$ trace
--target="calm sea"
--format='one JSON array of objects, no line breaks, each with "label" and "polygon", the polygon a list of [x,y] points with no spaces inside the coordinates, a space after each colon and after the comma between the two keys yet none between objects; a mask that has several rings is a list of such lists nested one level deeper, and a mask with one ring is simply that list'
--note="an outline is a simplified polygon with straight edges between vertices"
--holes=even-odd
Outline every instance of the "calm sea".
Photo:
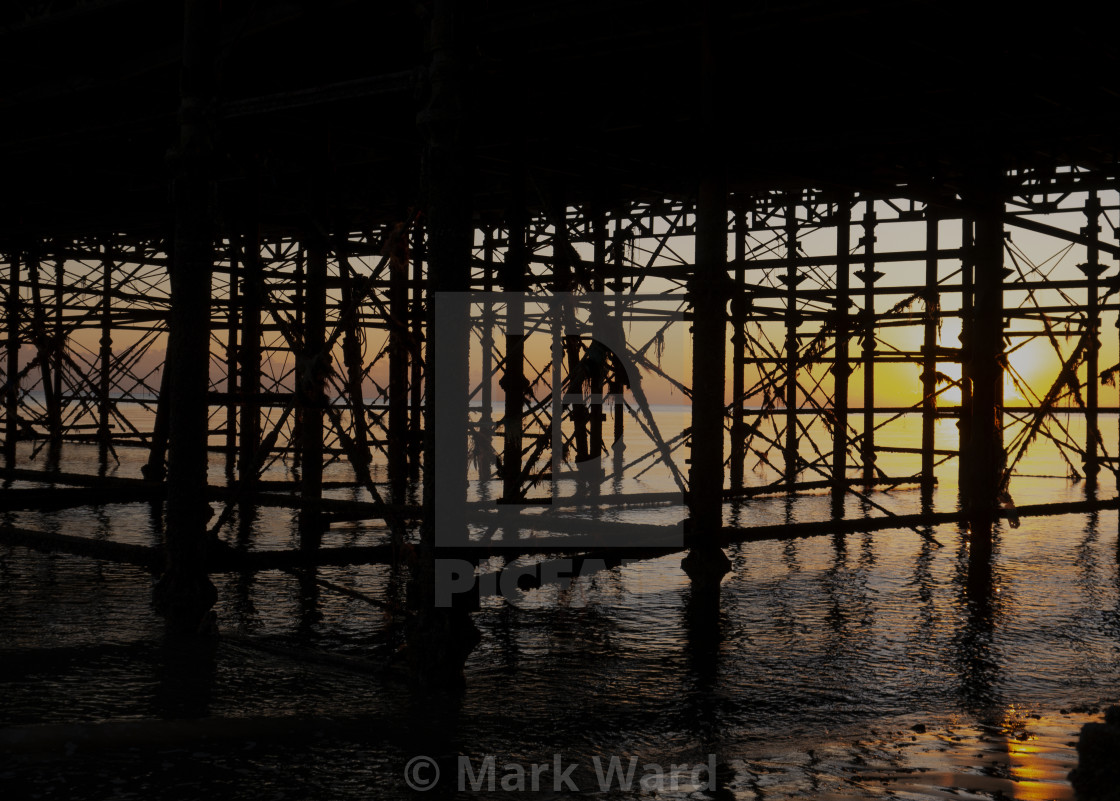
[{"label": "calm sea", "polygon": [[[734,546],[717,619],[697,619],[678,555],[634,564],[579,579],[569,588],[546,587],[525,593],[517,604],[487,598],[474,620],[484,636],[466,665],[467,689],[461,698],[415,696],[393,678],[365,673],[339,661],[305,659],[308,652],[381,660],[396,641],[390,615],[356,596],[399,593],[400,576],[381,565],[320,568],[317,577],[354,592],[348,595],[279,571],[217,576],[219,628],[232,636],[195,650],[164,640],[162,622],[149,607],[152,577],[138,568],[0,545],[0,727],[45,726],[43,754],[0,761],[0,779],[31,797],[416,798],[405,781],[404,765],[416,755],[430,755],[447,770],[463,755],[478,764],[491,754],[498,763],[592,763],[592,757],[638,756],[642,764],[699,763],[718,754],[721,790],[706,795],[687,787],[662,797],[799,797],[812,789],[799,785],[758,794],[761,766],[805,746],[926,721],[974,725],[1101,705],[1120,696],[1120,582],[1117,514],[1113,512],[1024,519],[1020,528],[998,531],[990,597],[979,605],[966,591],[968,546],[955,524],[928,528],[942,548],[909,529]],[[150,505],[132,503],[4,515],[7,524],[144,545],[159,541],[159,520]],[[1083,499],[1085,482],[1072,481],[1056,447],[1042,442],[1021,464],[1011,492],[1017,504]],[[746,525],[829,519],[830,497],[765,497],[727,505],[727,523]],[[292,512],[263,508],[252,521],[233,518],[220,536],[253,548],[287,548],[298,544]],[[381,543],[387,532],[373,522],[340,524],[325,535],[323,546]],[[67,726],[110,721],[152,723],[100,746],[82,741]],[[603,492],[669,492],[676,487],[671,470],[662,465]],[[681,519],[680,505],[603,512],[604,519],[670,523]],[[879,442],[916,445],[921,423],[880,416]],[[876,504],[897,512],[919,511],[919,492],[913,485],[870,494]],[[956,462],[941,465],[932,507],[951,510],[957,504]],[[688,419],[685,410],[655,409],[658,434],[672,449]],[[98,472],[95,446],[66,445],[61,469]],[[918,455],[882,453],[878,465],[892,477],[917,473]],[[106,472],[138,477],[144,451],[122,447]],[[629,424],[624,464],[652,448],[649,436]],[[755,454],[748,460],[747,481],[761,486],[777,475]],[[811,462],[815,445],[827,454],[824,428],[802,437],[802,455]],[[955,424],[938,421],[939,447],[955,447]],[[167,722],[185,719],[211,726],[207,739]],[[350,480],[354,473],[341,460],[327,467],[327,480]],[[1104,416],[1102,440],[1116,450],[1117,418]],[[881,514],[853,495],[845,515]],[[1116,479],[1106,470],[1097,494],[1112,498]],[[366,499],[363,488],[329,490],[332,497]],[[222,456],[212,455],[211,481],[224,483]],[[31,459],[32,443],[20,443],[23,463],[44,464],[45,453]],[[267,477],[291,477],[287,466],[277,462]],[[608,797],[650,797],[637,789]],[[384,464],[376,463],[374,480],[385,482]],[[1082,422],[1064,419],[1075,439]],[[451,797],[442,785],[425,798]],[[141,429],[150,423],[132,409]]]}]

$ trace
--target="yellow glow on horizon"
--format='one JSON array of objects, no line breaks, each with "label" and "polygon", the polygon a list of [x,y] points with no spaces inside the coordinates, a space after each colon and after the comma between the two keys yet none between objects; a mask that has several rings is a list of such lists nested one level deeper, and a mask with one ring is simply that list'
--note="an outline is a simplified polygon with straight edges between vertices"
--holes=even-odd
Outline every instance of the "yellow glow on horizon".
[{"label": "yellow glow on horizon", "polygon": [[[938,396],[938,401],[939,405],[959,405],[962,401],[962,393],[959,384],[955,384],[944,389]],[[961,365],[956,363],[948,363],[939,365],[939,372],[940,372],[956,381],[960,380],[962,373]],[[939,389],[946,385],[943,384],[938,387]]]}]

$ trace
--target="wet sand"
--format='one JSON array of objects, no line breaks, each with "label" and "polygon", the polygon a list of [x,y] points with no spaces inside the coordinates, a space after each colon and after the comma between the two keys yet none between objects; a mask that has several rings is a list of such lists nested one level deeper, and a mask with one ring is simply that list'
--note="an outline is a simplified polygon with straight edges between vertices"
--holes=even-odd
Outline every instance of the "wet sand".
[{"label": "wet sand", "polygon": [[[1023,801],[1072,801],[1075,797],[1067,776],[1077,763],[1076,742],[1081,724],[1102,717],[1083,708],[1046,715],[1010,708],[1001,719],[979,724],[956,718],[940,720],[901,718],[822,741],[779,741],[725,760],[716,794],[685,785],[677,791],[613,790],[591,795],[620,798],[814,799],[836,801],[875,798],[920,799],[1019,799]],[[311,756],[329,764],[331,752],[346,752],[351,759],[370,745],[327,721],[321,721],[312,740],[295,749],[280,733],[286,726],[249,721],[227,728],[219,718],[200,721],[131,721],[99,724],[114,735],[97,742],[97,724],[85,726],[83,739],[68,725],[17,727],[0,730],[6,756],[0,763],[0,780],[22,798],[95,798],[106,792],[118,798],[143,798],[155,791],[177,797],[221,789],[223,797],[298,798],[319,784]],[[401,775],[392,758],[368,765],[372,772],[343,796],[358,797],[400,785]],[[464,797],[487,798],[526,797],[520,792],[468,792]],[[287,768],[284,788],[277,787],[268,766]],[[246,724],[255,730],[246,737]]]},{"label": "wet sand", "polygon": [[899,718],[885,728],[868,727],[865,736],[837,739],[824,744],[798,743],[796,748],[761,759],[747,759],[733,766],[738,777],[734,796],[761,799],[808,798],[841,801],[868,798],[935,799],[1019,799],[1023,801],[1072,801],[1075,797],[1067,775],[1077,764],[1076,745],[1081,725],[1101,718],[1100,714],[1083,708],[1046,715],[1010,708],[1001,719],[983,723],[953,717],[939,721]]}]

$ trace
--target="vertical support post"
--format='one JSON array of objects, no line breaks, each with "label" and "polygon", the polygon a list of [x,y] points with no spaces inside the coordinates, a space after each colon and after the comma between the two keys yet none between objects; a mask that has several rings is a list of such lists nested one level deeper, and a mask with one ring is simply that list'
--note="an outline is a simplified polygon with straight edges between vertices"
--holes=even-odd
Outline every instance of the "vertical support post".
[{"label": "vertical support post", "polygon": [[969,514],[972,534],[970,546],[977,556],[990,553],[992,533],[1001,491],[1001,477],[1004,465],[1002,421],[1002,392],[1004,352],[1003,327],[1003,201],[1000,184],[1000,174],[984,167],[974,190],[975,252],[975,303],[972,313],[971,373],[973,386],[972,411],[972,444],[970,458],[973,465]]},{"label": "vertical support post", "polygon": [[[172,389],[175,370],[172,369],[173,325],[171,321],[174,314],[173,308],[169,308],[168,313],[166,348],[164,360],[161,369],[156,411],[147,462],[141,468],[142,475],[147,481],[162,482],[167,476],[167,456],[169,442],[170,410],[173,393]],[[167,249],[170,260],[168,274],[174,291],[174,233]],[[174,296],[170,301],[174,306]]]},{"label": "vertical support post", "polygon": [[731,303],[732,337],[732,421],[730,433],[730,483],[732,488],[743,487],[746,450],[745,413],[744,404],[746,361],[746,321],[748,304],[745,277],[746,225],[745,212],[738,200],[735,204],[733,229],[734,243],[734,287]]},{"label": "vertical support post", "polygon": [[413,226],[412,265],[412,316],[407,322],[410,326],[413,350],[410,366],[410,412],[408,446],[409,480],[414,483],[419,480],[423,447],[423,414],[424,384],[423,379],[424,361],[421,357],[421,348],[426,317],[421,313],[425,306],[425,282],[423,274],[423,267],[425,260],[425,239],[423,223],[418,219]]},{"label": "vertical support post", "polygon": [[[559,497],[559,479],[565,456],[564,450],[563,417],[563,391],[560,372],[560,366],[564,358],[564,340],[563,333],[566,327],[565,310],[571,305],[566,302],[554,302],[548,311],[550,318],[552,381],[550,404],[550,442],[551,464],[550,489],[553,497]],[[554,262],[552,287],[555,294],[565,290],[563,284],[559,283],[559,263]]]},{"label": "vertical support post", "polygon": [[832,369],[834,384],[833,412],[834,416],[832,467],[833,478],[832,493],[832,516],[839,518],[844,515],[844,501],[847,489],[848,422],[849,404],[849,379],[851,372],[849,345],[849,333],[851,326],[851,319],[848,311],[851,303],[850,296],[851,202],[846,198],[837,203],[836,232],[836,252],[835,349]]},{"label": "vertical support post", "polygon": [[862,353],[863,383],[863,429],[861,441],[861,456],[863,480],[868,486],[874,481],[876,460],[874,428],[875,404],[875,347],[876,316],[874,286],[883,273],[875,270],[875,228],[877,220],[873,198],[866,201],[866,209],[863,220],[864,269],[855,274],[862,279],[864,286],[863,334]]},{"label": "vertical support post", "polygon": [[408,412],[409,400],[408,388],[409,376],[408,321],[408,253],[406,228],[402,225],[391,234],[389,269],[389,352],[388,469],[392,504],[404,504],[408,480],[407,467]]},{"label": "vertical support post", "polygon": [[[336,236],[336,251],[339,263],[339,277],[343,284],[345,296],[344,306],[353,310],[343,335],[342,347],[345,370],[345,382],[352,421],[355,465],[355,473],[359,480],[369,473],[365,468],[371,460],[369,445],[368,421],[363,389],[364,377],[364,364],[360,289],[361,281],[349,262],[349,239],[346,230],[339,230]],[[407,302],[407,261],[402,265],[395,264],[390,260],[391,281],[395,279],[398,268],[406,272],[403,278]],[[404,484],[407,480],[405,464],[397,464],[399,475],[391,473],[391,480]],[[399,441],[398,447],[407,454],[407,431],[398,432]],[[392,311],[394,318],[390,324],[407,325],[407,320],[399,320]],[[402,399],[407,423],[407,396]],[[390,449],[396,444],[390,441]],[[403,502],[394,499],[394,503]]]},{"label": "vertical support post", "polygon": [[[438,500],[442,512],[449,503],[453,520],[464,507],[466,487],[466,401],[469,377],[469,317],[456,308],[450,321],[441,316],[439,332],[435,324],[437,293],[469,291],[472,243],[471,148],[465,116],[468,112],[463,18],[467,5],[450,0],[434,0],[429,39],[430,104],[419,113],[418,123],[426,140],[423,181],[428,227],[428,276],[431,299],[427,320],[427,404],[425,408],[423,506],[424,511],[413,595],[421,606],[410,637],[408,650],[414,680],[420,687],[462,687],[464,662],[481,637],[463,606],[436,606],[437,566],[435,515]],[[450,417],[436,410],[444,405],[433,402],[436,397],[462,398],[461,414],[457,404]],[[453,532],[453,540],[466,539],[465,521],[460,532]],[[449,322],[454,328],[449,336],[436,337]],[[436,467],[436,442],[440,448],[440,469]]]},{"label": "vertical support post", "polygon": [[940,310],[938,287],[938,261],[939,239],[938,234],[939,218],[931,205],[926,208],[926,254],[924,300],[925,314],[923,323],[922,368],[921,378],[923,390],[922,411],[921,468],[923,495],[928,497],[934,483],[935,443],[937,368],[937,333]]},{"label": "vertical support post", "polygon": [[98,415],[98,435],[99,461],[103,468],[107,461],[110,444],[111,385],[112,351],[112,274],[114,267],[114,253],[110,246],[105,246],[102,261],[102,273],[99,354]]},{"label": "vertical support post", "polygon": [[[591,279],[591,289],[594,294],[593,336],[600,342],[607,323],[605,319],[606,310],[603,302],[604,284],[604,274],[607,258],[607,217],[602,203],[597,200],[591,207],[589,223],[592,227],[593,245],[593,273]],[[604,389],[604,373],[607,363],[594,360],[591,369],[589,393],[599,400],[592,404],[589,413],[589,454],[595,469],[595,481],[601,481],[602,475],[601,465],[604,448],[603,428],[604,418],[604,409],[601,399]],[[599,486],[597,482],[594,489],[597,493]]]},{"label": "vertical support post", "polygon": [[19,430],[18,419],[19,397],[19,358],[20,340],[19,335],[21,254],[13,251],[9,260],[9,271],[8,296],[5,310],[7,318],[5,416],[6,427],[5,434],[5,463],[7,468],[12,469],[16,463],[16,446]]},{"label": "vertical support post", "polygon": [[251,190],[248,217],[242,237],[243,245],[242,252],[243,278],[242,289],[241,340],[238,356],[240,375],[238,384],[241,412],[239,450],[239,485],[243,491],[251,491],[256,483],[261,435],[261,414],[260,391],[262,356],[262,333],[261,312],[263,289],[263,280],[258,223],[256,217],[256,187]]},{"label": "vertical support post", "polygon": [[[554,220],[555,228],[553,251],[554,265],[553,287],[556,293],[571,293],[576,286],[571,259],[571,250],[567,221],[568,204],[565,189],[561,186],[557,189],[556,207],[559,213]],[[556,324],[563,333],[563,344],[567,367],[568,385],[566,396],[580,395],[585,377],[580,367],[582,347],[580,334],[576,333],[574,309],[570,303],[562,302],[555,305]],[[589,459],[588,436],[589,415],[587,407],[581,402],[563,404],[570,416],[573,426],[573,440],[575,444],[575,462],[580,465]],[[554,444],[554,465],[562,463]],[[561,428],[553,424],[554,439]]]},{"label": "vertical support post", "polygon": [[239,353],[238,334],[240,326],[239,315],[238,258],[237,237],[231,233],[228,248],[229,256],[226,361],[226,392],[227,396],[225,430],[225,470],[228,482],[232,484],[234,480],[237,454],[238,372],[238,361]]},{"label": "vertical support post", "polygon": [[[294,313],[295,329],[306,334],[305,327],[306,277],[307,241],[296,243],[294,278]],[[297,369],[294,391],[295,399],[294,405],[295,413],[291,435],[293,460],[292,465],[293,473],[302,469],[303,450],[301,444],[303,440],[303,401],[301,389],[302,370]],[[306,349],[304,342],[299,353],[293,354],[297,362],[301,362]]]},{"label": "vertical support post", "polygon": [[797,250],[798,226],[796,217],[797,205],[791,202],[786,207],[785,233],[786,243],[786,274],[782,280],[786,284],[785,333],[785,398],[786,424],[784,450],[784,475],[787,486],[791,491],[796,480],[798,469],[797,409],[798,403],[797,380],[799,351],[797,333],[798,322],[797,299],[797,287],[803,279],[797,272]]},{"label": "vertical support post", "polygon": [[64,358],[67,337],[64,329],[65,287],[65,266],[64,259],[60,256],[56,259],[54,274],[54,321],[52,337],[53,343],[51,357],[53,364],[54,394],[58,401],[60,418],[59,437],[61,442],[61,419]]},{"label": "vertical support post", "polygon": [[[613,458],[612,468],[616,474],[616,483],[621,486],[622,461],[625,450],[625,406],[622,400],[624,381],[620,374],[621,366],[616,363],[611,371],[608,388],[615,400],[612,410],[612,452]],[[611,244],[611,259],[614,278],[610,285],[611,290],[615,293],[612,324],[620,329],[622,325],[623,307],[624,300],[623,295],[626,285],[623,275],[624,255],[623,230],[623,221],[620,215],[615,222],[614,239]]]},{"label": "vertical support post", "polygon": [[972,348],[974,340],[974,288],[975,262],[974,223],[970,216],[962,220],[961,321],[961,402],[958,418],[959,450],[958,479],[960,503],[963,508],[967,508],[971,498],[972,456],[973,375],[972,370]]},{"label": "vertical support post", "polygon": [[306,235],[307,256],[305,290],[303,296],[303,350],[297,377],[301,416],[301,500],[299,527],[301,548],[317,548],[320,542],[322,530],[322,512],[321,507],[323,472],[325,387],[330,368],[330,357],[325,348],[326,326],[327,241],[316,225],[311,225]]},{"label": "vertical support post", "polygon": [[686,571],[695,582],[700,574],[698,560],[702,558],[713,562],[717,575],[715,583],[727,572],[726,557],[718,545],[722,522],[724,385],[725,375],[726,300],[725,296],[727,243],[726,224],[726,196],[722,178],[708,174],[701,183],[696,224],[696,265],[689,287],[692,310],[693,351],[691,460],[689,479],[689,503],[692,523],[690,551],[685,564]]},{"label": "vertical support post", "polygon": [[54,353],[56,342],[48,331],[45,307],[42,294],[38,241],[36,247],[28,253],[28,282],[31,289],[33,317],[32,321],[34,336],[37,346],[41,380],[46,412],[46,423],[51,451],[56,451],[61,443],[61,414],[58,395],[54,379],[55,360]]},{"label": "vertical support post", "polygon": [[[494,367],[493,353],[495,345],[494,335],[495,315],[493,304],[487,301],[482,308],[481,355],[481,415],[475,460],[478,467],[478,477],[480,484],[480,495],[484,500],[490,497],[490,480],[494,474],[494,408],[492,386]],[[490,224],[483,227],[484,290],[488,295],[495,289],[495,226]]]},{"label": "vertical support post", "polygon": [[1086,493],[1093,497],[1095,493],[1100,466],[1099,459],[1099,392],[1100,312],[1099,279],[1105,268],[1099,262],[1100,201],[1097,193],[1094,189],[1088,196],[1085,209],[1086,225],[1081,232],[1087,237],[1087,262],[1078,266],[1088,280],[1086,312],[1086,325],[1088,336],[1088,346],[1086,352],[1086,408],[1085,412],[1086,436],[1084,467],[1086,479]]},{"label": "vertical support post", "polygon": [[[502,500],[507,503],[517,503],[522,500],[521,481],[524,415],[526,386],[524,348],[525,343],[524,326],[525,306],[520,297],[511,298],[507,314],[505,367],[501,383],[504,394]],[[514,177],[510,203],[506,213],[506,224],[508,228],[508,244],[506,257],[503,267],[502,284],[505,292],[518,295],[525,291],[525,275],[527,267],[527,224],[524,193],[525,177],[519,169]]]},{"label": "vertical support post", "polygon": [[206,562],[208,540],[206,526],[212,511],[206,501],[207,473],[207,407],[210,327],[210,297],[212,264],[214,179],[212,169],[214,118],[214,61],[218,22],[218,0],[186,0],[185,9],[179,140],[174,184],[175,222],[168,363],[175,367],[170,408],[168,479],[165,539],[166,568],[155,588],[156,604],[164,613],[172,630],[191,633],[207,629],[216,591],[208,576]]},{"label": "vertical support post", "polygon": [[719,104],[722,97],[718,38],[723,26],[716,9],[721,5],[710,0],[702,5],[702,106],[703,118],[695,239],[696,265],[688,284],[693,334],[691,459],[688,497],[690,514],[689,551],[681,565],[692,581],[694,593],[718,598],[717,590],[722,577],[730,570],[730,563],[721,546],[724,472],[723,467],[727,282],[727,224],[728,204],[725,174],[720,165],[724,143]]}]

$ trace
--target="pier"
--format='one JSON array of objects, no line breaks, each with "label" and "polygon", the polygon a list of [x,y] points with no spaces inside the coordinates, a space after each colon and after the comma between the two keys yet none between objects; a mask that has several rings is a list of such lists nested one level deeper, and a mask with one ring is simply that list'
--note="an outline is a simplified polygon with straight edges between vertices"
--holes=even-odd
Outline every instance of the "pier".
[{"label": "pier", "polygon": [[[441,559],[500,573],[524,556],[534,559],[526,587],[546,581],[550,559],[603,565],[680,553],[700,614],[717,614],[729,544],[900,529],[918,545],[938,523],[965,525],[980,597],[996,530],[1028,517],[1116,510],[1120,443],[1102,436],[1102,418],[1116,414],[1120,348],[1120,76],[1113,24],[1074,2],[1034,19],[952,2],[652,5],[638,2],[296,2],[71,0],[0,11],[3,48],[0,222],[4,511],[148,501],[161,519],[163,542],[146,547],[0,525],[0,543],[146,566],[156,575],[155,600],[171,630],[199,636],[213,629],[214,574],[280,567],[328,593],[339,590],[315,575],[317,565],[387,563],[411,589],[368,601],[408,620],[407,671],[422,686],[455,685],[478,636],[471,622],[481,591],[437,604]],[[292,510],[299,541],[277,552],[234,546],[230,529],[263,508]],[[1027,459],[1042,442],[1056,453],[1048,474],[1084,487],[1077,501],[1034,503],[1016,492]],[[828,494],[829,518],[776,524],[751,519],[753,498]],[[573,507],[680,509],[669,525],[562,516],[568,482],[582,486]],[[691,411],[685,431],[662,437],[643,386],[658,383]],[[359,521],[372,539],[351,547],[323,544],[330,526]],[[90,471],[61,470],[60,454],[75,444],[97,449]],[[626,482],[659,463],[674,486],[642,493]],[[959,497],[934,504],[939,473],[957,475]],[[535,520],[506,513],[548,503],[558,514]],[[629,430],[650,440],[648,453],[619,447]]]}]

